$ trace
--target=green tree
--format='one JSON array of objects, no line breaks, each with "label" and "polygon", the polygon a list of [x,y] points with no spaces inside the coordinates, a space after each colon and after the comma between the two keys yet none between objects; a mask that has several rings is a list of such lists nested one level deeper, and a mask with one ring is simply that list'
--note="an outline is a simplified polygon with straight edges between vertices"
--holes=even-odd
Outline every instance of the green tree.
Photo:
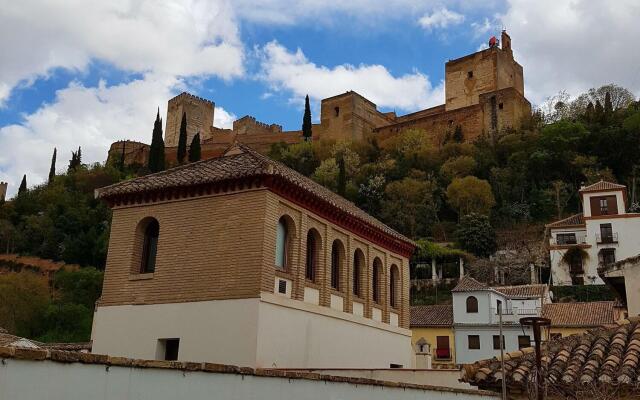
[{"label": "green tree", "polygon": [[38,334],[43,315],[46,309],[50,297],[46,279],[44,276],[31,272],[23,271],[21,272],[4,274],[0,275],[0,325],[11,333],[19,336],[28,337],[33,337]]},{"label": "green tree", "polygon": [[177,153],[177,160],[179,164],[183,163],[187,154],[187,127],[186,112],[183,112],[180,129]]},{"label": "green tree", "polygon": [[54,281],[54,287],[58,295],[58,300],[65,303],[75,303],[83,305],[88,309],[93,309],[101,293],[103,280],[103,272],[91,267],[86,267],[75,270],[68,270],[62,269],[55,274]]},{"label": "green tree", "polygon": [[464,140],[464,136],[461,125],[456,125],[452,138],[456,143],[462,143]]},{"label": "green tree", "polygon": [[310,107],[309,96],[307,95],[305,99],[305,108],[303,117],[302,130],[302,135],[305,141],[310,141],[312,137],[312,125],[311,112]]},{"label": "green tree", "polygon": [[188,158],[189,162],[193,162],[198,161],[201,159],[201,151],[200,136],[199,131],[193,138],[191,144],[189,148],[189,156]]},{"label": "green tree", "polygon": [[76,152],[72,151],[72,157],[70,161],[69,160],[68,172],[74,172],[78,170],[78,169],[81,165],[81,159],[82,157],[81,148],[80,146]]},{"label": "green tree", "polygon": [[473,174],[477,166],[477,164],[474,158],[470,156],[462,155],[464,156],[460,156],[448,159],[440,168],[441,174],[449,180],[456,178],[464,177]]},{"label": "green tree", "polygon": [[48,184],[51,184],[55,178],[56,173],[55,168],[57,153],[57,149],[55,148],[52,156],[49,174],[48,179]]},{"label": "green tree", "polygon": [[610,92],[606,92],[605,96],[604,107],[604,114],[605,118],[610,118],[613,112],[613,107],[611,99],[611,95]]},{"label": "green tree", "polygon": [[494,230],[490,223],[489,218],[485,215],[472,213],[462,217],[455,233],[459,247],[479,257],[488,257],[497,250],[496,235]]},{"label": "green tree", "polygon": [[151,145],[150,146],[148,162],[148,169],[153,173],[161,171],[165,169],[165,149],[162,128],[162,121],[159,117],[159,108],[154,126]]},{"label": "green tree", "polygon": [[385,191],[385,197],[382,203],[382,219],[389,225],[410,237],[428,236],[430,227],[435,220],[438,209],[439,208],[435,197],[435,193],[437,186],[434,181],[406,177],[401,180],[392,182],[387,185]]},{"label": "green tree", "polygon": [[344,197],[346,192],[346,188],[347,182],[345,162],[344,157],[340,156],[337,161],[338,166],[338,170],[337,193]]},{"label": "green tree", "polygon": [[474,176],[468,176],[463,178],[455,178],[447,188],[446,192],[448,204],[457,211],[459,216],[462,216],[473,212],[487,215],[495,204],[495,199],[492,192],[491,185],[485,180],[481,180]]},{"label": "green tree", "polygon": [[18,191],[18,195],[21,195],[27,192],[27,185],[26,174],[24,174],[20,185]]}]

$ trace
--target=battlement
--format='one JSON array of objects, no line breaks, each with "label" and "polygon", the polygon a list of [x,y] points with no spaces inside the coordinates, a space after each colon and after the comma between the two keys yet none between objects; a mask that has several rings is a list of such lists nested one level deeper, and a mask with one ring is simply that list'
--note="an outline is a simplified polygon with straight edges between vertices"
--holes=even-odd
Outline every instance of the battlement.
[{"label": "battlement", "polygon": [[212,105],[215,103],[209,100],[187,92],[183,92],[168,101],[170,102],[168,103],[176,102],[184,99],[188,99],[192,100],[206,103]]},{"label": "battlement", "polygon": [[234,133],[242,134],[249,133],[251,134],[256,133],[281,133],[283,129],[282,125],[274,124],[269,124],[261,122],[256,120],[257,118],[247,115],[233,122],[233,129]]}]

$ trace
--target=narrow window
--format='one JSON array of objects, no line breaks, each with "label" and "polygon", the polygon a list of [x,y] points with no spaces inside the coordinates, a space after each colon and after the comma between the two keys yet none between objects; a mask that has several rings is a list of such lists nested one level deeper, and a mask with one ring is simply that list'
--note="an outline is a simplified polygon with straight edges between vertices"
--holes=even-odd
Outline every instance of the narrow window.
[{"label": "narrow window", "polygon": [[362,297],[361,288],[361,283],[362,267],[364,263],[364,256],[362,252],[358,249],[354,254],[353,271],[353,293],[355,296]]},{"label": "narrow window", "polygon": [[468,71],[467,74],[468,79],[474,78],[473,77],[473,71]]},{"label": "narrow window", "polygon": [[479,349],[480,349],[480,340],[479,335],[468,335],[468,349],[472,350]]},{"label": "narrow window", "polygon": [[499,109],[502,110],[504,106],[503,103],[499,103],[498,106]]},{"label": "narrow window", "polygon": [[600,232],[601,238],[600,242],[603,243],[613,243],[614,241],[614,237],[612,229],[612,225],[609,223],[605,223],[607,224],[600,224]]},{"label": "narrow window", "polygon": [[518,338],[518,343],[519,349],[530,347],[531,347],[531,341],[529,336],[527,335],[519,335]]},{"label": "narrow window", "polygon": [[340,112],[340,111],[339,107],[335,107],[334,109],[335,117],[338,117]]},{"label": "narrow window", "polygon": [[376,258],[373,264],[372,278],[373,300],[374,302],[380,304],[381,302],[381,295],[380,291],[381,287],[380,287],[382,271],[382,267],[380,259]]},{"label": "narrow window", "polygon": [[478,302],[477,298],[473,296],[469,296],[466,300],[466,312],[469,313],[478,313]]},{"label": "narrow window", "polygon": [[306,259],[305,278],[311,281],[315,281],[315,273],[317,262],[317,247],[318,245],[315,231],[311,230],[307,233],[306,254]]},{"label": "narrow window", "polygon": [[436,359],[441,360],[447,360],[451,359],[451,352],[449,342],[449,336],[436,336],[436,350],[435,355]]},{"label": "narrow window", "polygon": [[150,219],[147,223],[147,225],[144,231],[144,236],[142,254],[141,260],[140,273],[153,273],[155,270],[157,247],[159,235],[159,222],[155,219]]},{"label": "narrow window", "polygon": [[275,264],[277,268],[281,269],[285,269],[287,265],[287,255],[288,235],[288,231],[285,219],[281,218],[278,223],[277,227],[276,238],[276,255]]},{"label": "narrow window", "polygon": [[616,262],[615,253],[615,249],[611,248],[605,248],[600,251],[601,255],[601,260],[603,265],[610,265],[615,263]]},{"label": "narrow window", "polygon": [[500,335],[493,335],[493,349],[495,350],[499,350],[502,343],[502,348],[503,350],[505,345],[504,340],[504,336],[502,336],[502,342],[500,339]]},{"label": "narrow window", "polygon": [[606,215],[609,213],[608,208],[608,203],[606,198],[601,198],[599,199],[600,213],[602,215]]},{"label": "narrow window", "polygon": [[342,245],[340,241],[336,240],[332,243],[331,262],[331,287],[335,290],[340,290],[340,279],[342,256]]},{"label": "narrow window", "polygon": [[398,308],[399,304],[398,298],[399,286],[399,273],[397,265],[392,265],[390,272],[389,288],[390,292],[390,303],[392,308]]}]

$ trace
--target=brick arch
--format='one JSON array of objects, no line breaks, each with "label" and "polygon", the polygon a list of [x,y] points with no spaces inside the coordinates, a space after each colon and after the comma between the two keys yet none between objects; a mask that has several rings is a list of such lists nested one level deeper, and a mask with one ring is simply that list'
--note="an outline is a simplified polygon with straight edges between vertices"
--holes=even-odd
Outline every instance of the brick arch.
[{"label": "brick arch", "polygon": [[352,275],[352,294],[360,298],[365,298],[365,293],[364,289],[366,286],[366,274],[367,266],[365,254],[363,250],[358,247],[357,246],[353,254]]},{"label": "brick arch", "polygon": [[316,228],[310,228],[307,232],[305,246],[305,279],[312,282],[317,283],[318,275],[318,270],[321,266],[320,260],[323,249],[324,248],[322,235],[320,233]]},{"label": "brick arch", "polygon": [[384,267],[381,259],[376,256],[372,263],[372,301],[376,304],[381,305],[383,304],[384,288]]},{"label": "brick arch", "polygon": [[401,300],[402,296],[401,295],[402,287],[400,270],[396,264],[392,264],[389,271],[389,306],[395,309],[400,309]]},{"label": "brick arch", "polygon": [[284,247],[284,264],[281,269],[288,272],[292,270],[293,255],[294,255],[293,249],[296,238],[296,227],[294,219],[289,215],[285,213],[280,216],[277,221],[276,245],[275,254],[274,265],[278,268],[280,244],[278,242],[279,231],[281,224],[285,227]]},{"label": "brick arch", "polygon": [[138,221],[135,228],[132,258],[130,268],[130,272],[136,274],[145,272],[142,263],[148,260],[148,256],[147,252],[151,249],[148,248],[149,244],[147,238],[148,231],[154,224],[157,230],[156,235],[155,251],[157,252],[161,228],[158,219],[152,216],[144,216]]},{"label": "brick arch", "polygon": [[330,284],[332,289],[339,291],[345,291],[345,283],[343,277],[345,269],[346,259],[346,252],[344,243],[339,239],[335,239],[332,243],[331,250],[330,267]]}]

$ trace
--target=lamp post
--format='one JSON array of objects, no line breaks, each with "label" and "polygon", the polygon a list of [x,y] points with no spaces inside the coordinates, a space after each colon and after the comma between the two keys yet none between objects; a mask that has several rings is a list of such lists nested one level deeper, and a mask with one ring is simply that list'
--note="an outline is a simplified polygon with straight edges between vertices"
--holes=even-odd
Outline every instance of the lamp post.
[{"label": "lamp post", "polygon": [[526,317],[519,319],[522,326],[531,326],[533,331],[535,344],[536,364],[536,384],[537,400],[543,400],[544,378],[542,371],[542,363],[541,359],[542,355],[541,344],[541,331],[543,327],[549,327],[551,323],[550,319],[539,317]]}]

